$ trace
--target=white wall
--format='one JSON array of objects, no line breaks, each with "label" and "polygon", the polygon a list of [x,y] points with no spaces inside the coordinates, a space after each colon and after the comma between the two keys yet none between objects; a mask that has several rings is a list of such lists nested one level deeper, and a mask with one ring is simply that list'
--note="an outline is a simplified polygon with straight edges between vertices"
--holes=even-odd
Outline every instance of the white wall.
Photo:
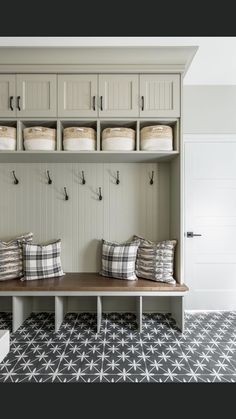
[{"label": "white wall", "polygon": [[197,85],[195,86],[184,86],[184,102],[183,128],[184,134],[194,133],[199,134],[230,134],[236,132],[236,85],[219,85],[217,86]]}]

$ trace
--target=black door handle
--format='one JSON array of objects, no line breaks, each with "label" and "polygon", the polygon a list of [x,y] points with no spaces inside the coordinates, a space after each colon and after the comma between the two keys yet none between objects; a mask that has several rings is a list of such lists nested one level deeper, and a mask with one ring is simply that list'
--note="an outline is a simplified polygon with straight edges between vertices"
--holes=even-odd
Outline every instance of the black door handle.
[{"label": "black door handle", "polygon": [[141,96],[141,102],[142,100],[141,108],[143,112],[144,110],[144,96]]},{"label": "black door handle", "polygon": [[10,96],[10,108],[13,112],[14,109],[13,108],[13,96]]},{"label": "black door handle", "polygon": [[94,95],[93,98],[93,109],[95,112],[96,108],[96,103],[95,100],[96,102],[96,98]]},{"label": "black door handle", "polygon": [[187,238],[192,238],[196,236],[202,236],[202,234],[196,234],[192,232],[187,232]]},{"label": "black door handle", "polygon": [[20,96],[17,96],[17,107],[19,111],[21,110],[20,105]]},{"label": "black door handle", "polygon": [[103,110],[103,96],[101,96],[100,99],[100,106],[102,112]]}]

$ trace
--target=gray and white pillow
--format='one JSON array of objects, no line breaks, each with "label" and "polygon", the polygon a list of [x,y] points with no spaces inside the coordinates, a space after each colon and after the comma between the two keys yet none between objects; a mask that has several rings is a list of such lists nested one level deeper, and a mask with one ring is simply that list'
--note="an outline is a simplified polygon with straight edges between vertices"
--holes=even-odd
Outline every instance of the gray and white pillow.
[{"label": "gray and white pillow", "polygon": [[120,279],[134,280],[138,279],[135,273],[135,265],[138,247],[139,245],[139,240],[134,240],[136,241],[121,244],[114,242],[110,242],[102,239],[102,269],[100,273],[101,275]]},{"label": "gray and white pillow", "polygon": [[49,278],[58,277],[64,275],[61,264],[61,239],[46,245],[23,243],[23,256],[24,276],[21,280],[35,280]]},{"label": "gray and white pillow", "polygon": [[175,284],[176,282],[173,276],[174,270],[174,253],[177,242],[176,240],[168,240],[162,241],[155,243],[151,241],[135,235],[133,239],[136,240],[140,240],[140,245],[138,249],[136,263],[136,275],[141,278],[147,279],[159,282],[164,282],[172,284]]},{"label": "gray and white pillow", "polygon": [[25,234],[7,242],[0,240],[0,281],[2,281],[20,278],[23,276],[22,251],[22,243],[30,243],[33,237],[33,233],[29,233]]}]

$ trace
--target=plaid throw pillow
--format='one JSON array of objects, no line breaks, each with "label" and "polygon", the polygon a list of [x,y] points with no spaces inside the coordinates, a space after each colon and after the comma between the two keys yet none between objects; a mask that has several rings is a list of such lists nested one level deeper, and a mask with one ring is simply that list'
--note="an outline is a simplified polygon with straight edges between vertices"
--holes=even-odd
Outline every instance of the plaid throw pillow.
[{"label": "plaid throw pillow", "polygon": [[0,240],[0,281],[15,279],[23,277],[22,251],[22,243],[31,242],[33,237],[33,233],[29,233],[25,234],[14,239],[8,242],[3,242],[5,241]]},{"label": "plaid throw pillow", "polygon": [[24,276],[23,280],[35,280],[48,278],[57,277],[64,275],[61,265],[61,260],[60,256],[61,252],[61,239],[54,242],[46,245],[32,244],[23,243],[23,256]]},{"label": "plaid throw pillow", "polygon": [[135,240],[140,240],[140,245],[138,249],[136,263],[136,275],[139,277],[159,282],[164,282],[172,284],[177,283],[173,277],[174,265],[174,252],[177,241],[175,240],[167,240],[156,243],[151,241],[135,235],[133,238]]},{"label": "plaid throw pillow", "polygon": [[121,244],[102,240],[102,269],[100,273],[101,275],[120,279],[135,280],[137,279],[135,272],[135,264],[137,252],[139,244],[138,240],[132,242]]}]

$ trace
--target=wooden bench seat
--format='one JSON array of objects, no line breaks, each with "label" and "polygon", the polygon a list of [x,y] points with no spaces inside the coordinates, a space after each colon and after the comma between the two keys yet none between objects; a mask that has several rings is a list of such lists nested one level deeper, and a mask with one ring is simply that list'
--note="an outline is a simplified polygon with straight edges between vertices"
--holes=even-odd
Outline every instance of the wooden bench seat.
[{"label": "wooden bench seat", "polygon": [[43,280],[27,281],[13,280],[0,282],[0,296],[11,296],[13,300],[12,302],[13,320],[13,331],[15,331],[32,311],[32,296],[53,296],[55,299],[55,330],[58,330],[63,320],[67,307],[67,297],[72,296],[97,296],[97,328],[99,333],[101,324],[102,314],[102,296],[133,296],[137,297],[137,315],[140,332],[142,329],[142,297],[147,296],[162,296],[171,297],[171,304],[172,314],[175,319],[178,326],[182,331],[184,326],[184,320],[183,297],[189,288],[184,284],[178,284],[174,285],[141,279],[137,281],[130,281],[104,277],[96,273],[68,273],[64,276],[59,278],[52,278]]}]

